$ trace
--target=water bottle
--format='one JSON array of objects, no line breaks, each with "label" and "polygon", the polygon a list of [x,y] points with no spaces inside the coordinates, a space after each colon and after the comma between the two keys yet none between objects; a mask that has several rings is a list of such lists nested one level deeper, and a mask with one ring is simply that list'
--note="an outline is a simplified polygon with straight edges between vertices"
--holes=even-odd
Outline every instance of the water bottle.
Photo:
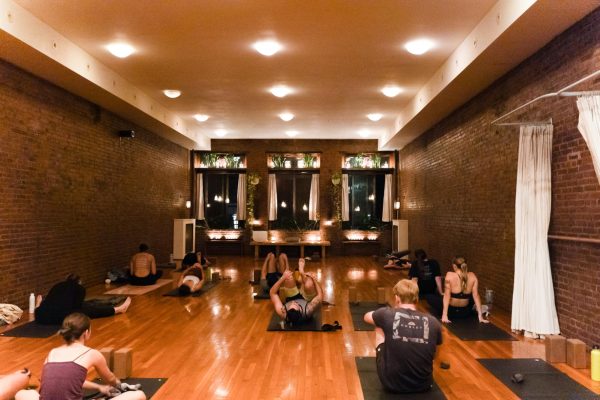
[{"label": "water bottle", "polygon": [[31,293],[29,297],[29,313],[32,314],[34,313],[35,307],[35,294],[33,293]]},{"label": "water bottle", "polygon": [[594,345],[592,350],[591,353],[591,379],[595,381],[600,381],[600,349],[598,345]]}]

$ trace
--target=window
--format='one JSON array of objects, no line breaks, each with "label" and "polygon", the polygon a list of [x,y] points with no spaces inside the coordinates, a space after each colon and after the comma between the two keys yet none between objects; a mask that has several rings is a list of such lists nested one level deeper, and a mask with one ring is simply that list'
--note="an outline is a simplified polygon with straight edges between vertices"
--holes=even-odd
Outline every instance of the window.
[{"label": "window", "polygon": [[348,174],[349,200],[349,208],[350,220],[342,223],[342,229],[348,230],[352,229],[363,230],[378,230],[384,223],[381,221],[382,217],[383,201],[385,182],[385,173],[378,173],[352,172]]},{"label": "window", "polygon": [[244,221],[237,221],[237,197],[239,173],[211,172],[205,172],[204,176],[205,220],[208,227],[212,229],[242,229],[244,226]]},{"label": "window", "polygon": [[309,221],[309,205],[312,174],[308,173],[290,172],[278,172],[276,175],[277,197],[278,202],[277,207],[277,220],[270,222],[270,229],[297,230],[307,230],[318,229],[318,221]]}]

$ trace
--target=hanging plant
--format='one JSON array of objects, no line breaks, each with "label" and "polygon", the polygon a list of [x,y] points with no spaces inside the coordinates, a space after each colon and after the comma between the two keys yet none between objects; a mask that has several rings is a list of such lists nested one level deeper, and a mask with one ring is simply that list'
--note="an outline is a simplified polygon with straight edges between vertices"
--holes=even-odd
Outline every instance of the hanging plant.
[{"label": "hanging plant", "polygon": [[331,188],[333,207],[333,219],[341,224],[341,181],[342,175],[339,171],[332,174],[331,179],[332,184]]},{"label": "hanging plant", "polygon": [[256,188],[260,182],[260,174],[253,172],[247,175],[247,200],[246,204],[247,212],[247,220],[250,226],[252,226],[254,219],[254,200],[255,196]]}]

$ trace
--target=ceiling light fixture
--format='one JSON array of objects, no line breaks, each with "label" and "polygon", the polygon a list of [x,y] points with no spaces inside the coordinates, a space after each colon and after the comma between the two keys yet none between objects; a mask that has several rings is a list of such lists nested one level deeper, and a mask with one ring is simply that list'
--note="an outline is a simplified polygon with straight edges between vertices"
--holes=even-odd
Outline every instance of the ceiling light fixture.
[{"label": "ceiling light fixture", "polygon": [[381,93],[388,97],[392,98],[395,97],[402,92],[402,89],[397,86],[390,85],[386,86],[381,89]]},{"label": "ceiling light fixture", "polygon": [[284,121],[287,122],[292,121],[290,120],[294,119],[294,114],[288,112],[284,112],[284,113],[279,114],[279,118]]},{"label": "ceiling light fixture", "polygon": [[113,55],[119,58],[125,58],[131,55],[135,50],[131,45],[124,43],[111,43],[106,46],[107,50]]},{"label": "ceiling light fixture", "polygon": [[208,120],[209,118],[209,116],[205,114],[195,114],[194,117],[198,122],[204,122]]},{"label": "ceiling light fixture", "polygon": [[427,52],[433,48],[434,44],[431,40],[422,38],[424,39],[418,39],[407,42],[404,47],[408,52],[414,55],[421,55]]},{"label": "ceiling light fixture", "polygon": [[173,98],[172,99],[179,97],[181,95],[181,91],[177,90],[166,89],[168,90],[163,90],[164,95],[169,98]]},{"label": "ceiling light fixture", "polygon": [[287,131],[285,132],[287,136],[292,137],[294,137],[298,135],[299,133],[300,132],[296,131],[290,130],[292,131]]},{"label": "ceiling light fixture", "polygon": [[365,138],[369,136],[370,135],[370,131],[369,131],[365,129],[361,130],[357,133],[362,137]]},{"label": "ceiling light fixture", "polygon": [[219,137],[224,137],[227,133],[228,132],[224,129],[217,129],[216,131],[215,129],[215,134]]},{"label": "ceiling light fixture", "polygon": [[383,114],[379,113],[371,113],[367,115],[367,118],[372,121],[375,122],[380,121],[383,116]]},{"label": "ceiling light fixture", "polygon": [[256,51],[265,56],[269,57],[273,55],[282,50],[283,46],[276,41],[271,39],[266,39],[268,40],[263,40],[255,42],[252,46]]},{"label": "ceiling light fixture", "polygon": [[288,87],[284,85],[278,85],[269,89],[270,93],[277,97],[282,98],[286,96],[291,93],[292,93],[292,90]]}]

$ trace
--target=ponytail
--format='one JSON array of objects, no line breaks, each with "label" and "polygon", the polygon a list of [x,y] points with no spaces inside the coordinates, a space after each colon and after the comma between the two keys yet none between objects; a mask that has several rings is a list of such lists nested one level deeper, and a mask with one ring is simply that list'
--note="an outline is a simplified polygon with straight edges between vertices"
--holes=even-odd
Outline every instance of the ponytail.
[{"label": "ponytail", "polygon": [[457,272],[459,276],[461,283],[461,292],[465,292],[467,290],[468,274],[468,267],[464,258],[465,257],[457,257],[453,259],[453,264],[457,267],[458,271]]}]

